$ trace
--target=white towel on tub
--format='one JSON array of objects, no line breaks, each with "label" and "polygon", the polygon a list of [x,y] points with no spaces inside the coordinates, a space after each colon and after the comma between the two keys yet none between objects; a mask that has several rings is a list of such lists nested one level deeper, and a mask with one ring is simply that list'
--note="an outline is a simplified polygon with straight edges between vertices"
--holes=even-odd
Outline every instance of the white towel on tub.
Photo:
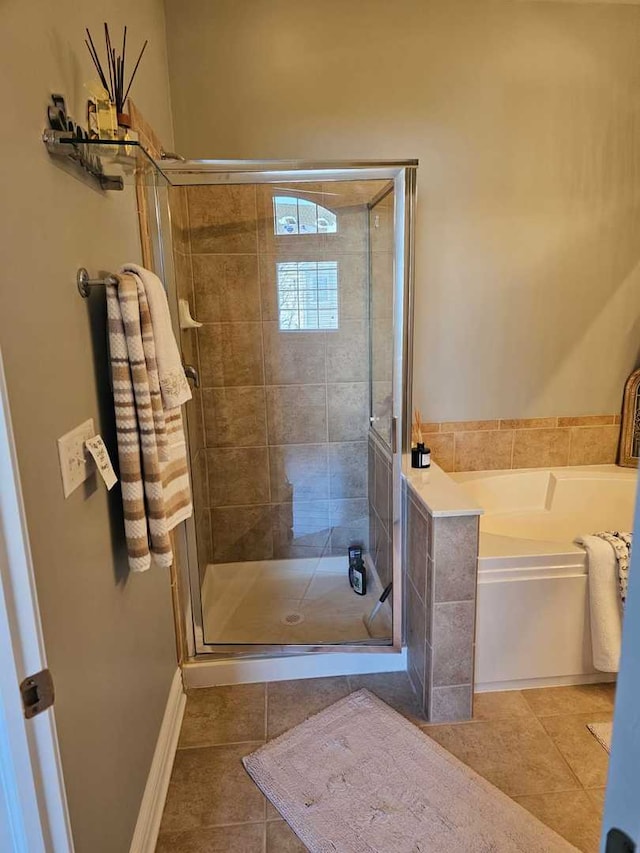
[{"label": "white towel on tub", "polygon": [[597,536],[591,535],[583,535],[574,540],[587,550],[592,645],[593,651],[593,665],[598,670],[606,672],[618,672],[621,647],[622,627],[622,608],[619,589],[618,568],[616,554],[610,543]]}]

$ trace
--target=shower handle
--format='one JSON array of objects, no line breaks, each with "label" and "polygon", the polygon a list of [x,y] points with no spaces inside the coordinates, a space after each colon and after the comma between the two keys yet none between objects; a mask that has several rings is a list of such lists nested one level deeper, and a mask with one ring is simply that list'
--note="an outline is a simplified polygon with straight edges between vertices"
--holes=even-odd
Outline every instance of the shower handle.
[{"label": "shower handle", "polygon": [[200,387],[200,380],[199,373],[198,369],[194,366],[185,364],[183,366],[185,374],[188,379],[192,380],[194,385],[196,389]]}]

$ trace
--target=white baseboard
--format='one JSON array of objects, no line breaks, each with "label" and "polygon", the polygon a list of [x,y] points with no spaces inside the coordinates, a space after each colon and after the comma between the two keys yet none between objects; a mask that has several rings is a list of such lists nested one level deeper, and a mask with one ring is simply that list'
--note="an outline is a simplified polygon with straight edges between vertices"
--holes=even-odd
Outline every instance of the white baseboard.
[{"label": "white baseboard", "polygon": [[347,675],[356,675],[407,670],[407,651],[404,647],[401,652],[369,653],[322,653],[274,658],[243,658],[224,660],[188,662],[183,666],[183,675],[185,687],[194,688],[234,684]]},{"label": "white baseboard", "polygon": [[129,853],[154,853],[179,736],[187,697],[184,692],[181,670],[177,669],[172,682],[145,789],[143,796]]},{"label": "white baseboard", "polygon": [[598,673],[525,679],[483,683],[476,683],[475,688],[476,693],[529,689],[545,687],[556,687],[615,682],[618,674],[598,672]]}]

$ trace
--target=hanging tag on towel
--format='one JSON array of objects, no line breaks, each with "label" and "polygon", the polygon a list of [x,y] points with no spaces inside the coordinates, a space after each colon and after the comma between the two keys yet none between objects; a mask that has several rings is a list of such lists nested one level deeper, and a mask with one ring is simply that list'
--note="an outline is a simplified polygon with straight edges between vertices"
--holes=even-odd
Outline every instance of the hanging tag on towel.
[{"label": "hanging tag on towel", "polygon": [[101,475],[109,491],[116,483],[117,479],[107,449],[101,436],[97,435],[85,442],[85,446],[93,458],[97,468]]}]

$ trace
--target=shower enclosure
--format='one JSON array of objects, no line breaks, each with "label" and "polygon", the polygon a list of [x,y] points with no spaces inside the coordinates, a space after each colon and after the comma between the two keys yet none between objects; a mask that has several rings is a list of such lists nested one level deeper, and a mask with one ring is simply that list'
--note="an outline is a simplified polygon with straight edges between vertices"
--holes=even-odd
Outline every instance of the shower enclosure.
[{"label": "shower enclosure", "polygon": [[[183,358],[193,379],[193,399],[186,408],[195,517],[187,524],[189,590],[195,653],[268,653],[332,647],[399,646],[401,626],[399,487],[402,436],[411,420],[407,413],[408,311],[415,163],[304,164],[272,162],[174,161],[161,163],[171,185],[167,194],[171,225],[161,240],[165,276],[176,304]],[[349,583],[349,549],[361,550],[367,586],[359,596]],[[391,592],[371,619],[372,610],[391,585]]]}]

